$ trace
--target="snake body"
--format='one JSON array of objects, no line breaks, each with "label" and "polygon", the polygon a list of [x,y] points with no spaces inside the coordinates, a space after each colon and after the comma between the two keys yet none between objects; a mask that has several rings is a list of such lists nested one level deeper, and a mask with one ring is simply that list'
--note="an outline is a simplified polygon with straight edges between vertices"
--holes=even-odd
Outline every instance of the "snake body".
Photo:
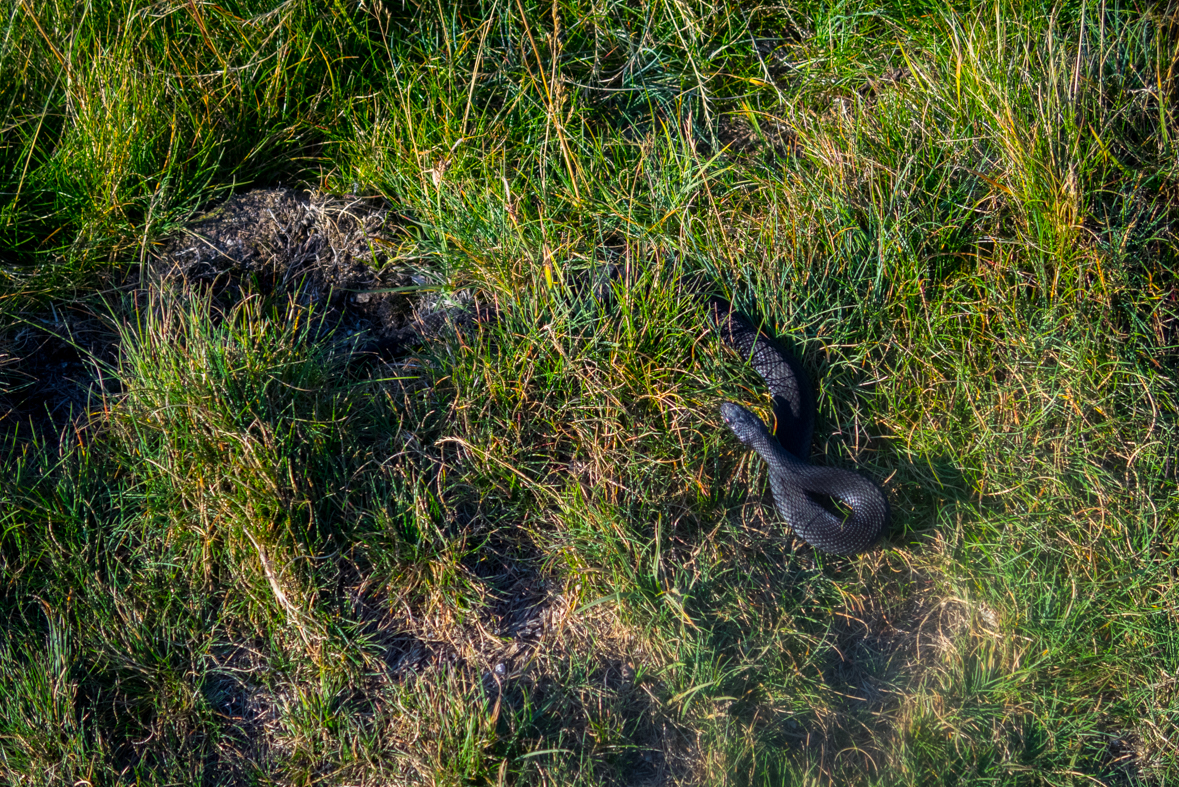
[{"label": "snake body", "polygon": [[[890,516],[889,505],[881,489],[862,475],[845,470],[808,464],[815,417],[815,397],[799,361],[756,327],[744,316],[732,310],[728,303],[717,298],[710,302],[726,343],[747,358],[765,381],[773,397],[775,421],[774,431],[749,409],[726,401],[721,407],[722,418],[742,443],[756,451],[768,465],[772,492],[778,512],[800,537],[821,552],[852,555],[870,548],[886,530]],[[851,511],[845,514],[837,509],[834,501]]]}]

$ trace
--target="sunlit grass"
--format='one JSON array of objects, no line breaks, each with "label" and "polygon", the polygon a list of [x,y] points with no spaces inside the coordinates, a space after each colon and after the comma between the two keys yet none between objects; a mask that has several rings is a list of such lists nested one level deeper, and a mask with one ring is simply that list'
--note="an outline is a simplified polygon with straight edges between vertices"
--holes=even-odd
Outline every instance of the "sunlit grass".
[{"label": "sunlit grass", "polygon": [[[1172,730],[1179,718],[1175,527],[1175,55],[1160,11],[990,3],[983,7],[552,4],[126,4],[116,7],[18,3],[0,36],[0,275],[0,578],[0,774],[11,783],[670,784],[1164,784],[1179,776]],[[498,317],[394,356],[378,357],[306,290],[267,291],[248,277],[217,293],[147,274],[161,238],[225,194],[275,184],[385,197],[404,226],[375,259],[413,279],[404,298],[474,296]],[[895,524],[879,551],[849,559],[819,555],[791,537],[769,501],[764,466],[725,431],[716,407],[726,399],[768,410],[762,380],[718,339],[695,292],[702,287],[765,319],[802,358],[820,396],[815,461],[860,470],[889,494]]]}]

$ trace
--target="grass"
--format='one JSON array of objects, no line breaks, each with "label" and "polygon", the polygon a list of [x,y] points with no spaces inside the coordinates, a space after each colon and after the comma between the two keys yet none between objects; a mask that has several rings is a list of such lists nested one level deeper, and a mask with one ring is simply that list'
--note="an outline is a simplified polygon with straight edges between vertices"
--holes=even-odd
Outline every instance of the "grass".
[{"label": "grass", "polygon": [[[65,4],[15,2],[0,21],[0,774],[10,784],[857,784],[1164,785],[1179,779],[1179,553],[1176,549],[1177,207],[1174,7],[1091,2],[728,4],[302,2]],[[241,276],[225,289],[155,275],[165,240],[228,195],[277,185],[384,198],[395,214],[373,246],[372,263],[405,287],[389,297],[406,309],[434,294],[493,305],[499,319],[397,353],[379,352],[312,283]],[[863,471],[887,490],[895,522],[880,550],[850,559],[820,555],[793,539],[771,505],[764,467],[725,430],[716,409],[726,399],[768,409],[761,379],[719,340],[684,282],[697,282],[767,320],[804,361],[820,394],[816,460]]]}]

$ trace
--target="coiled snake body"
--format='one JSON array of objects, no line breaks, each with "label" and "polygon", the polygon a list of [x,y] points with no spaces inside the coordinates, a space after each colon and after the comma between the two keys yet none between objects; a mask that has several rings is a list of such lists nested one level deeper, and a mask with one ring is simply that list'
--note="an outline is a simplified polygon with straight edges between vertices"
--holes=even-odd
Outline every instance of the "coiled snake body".
[{"label": "coiled snake body", "polygon": [[[839,554],[854,554],[868,549],[881,537],[888,525],[891,511],[881,488],[858,474],[836,468],[815,466],[808,463],[815,416],[815,396],[797,359],[756,328],[742,315],[732,311],[728,303],[717,298],[709,301],[727,344],[746,357],[765,381],[773,397],[775,424],[773,431],[747,408],[728,402],[721,405],[721,415],[740,441],[756,451],[768,465],[772,492],[778,512],[801,538],[820,551]],[[835,500],[851,511],[844,516],[830,502]]]}]

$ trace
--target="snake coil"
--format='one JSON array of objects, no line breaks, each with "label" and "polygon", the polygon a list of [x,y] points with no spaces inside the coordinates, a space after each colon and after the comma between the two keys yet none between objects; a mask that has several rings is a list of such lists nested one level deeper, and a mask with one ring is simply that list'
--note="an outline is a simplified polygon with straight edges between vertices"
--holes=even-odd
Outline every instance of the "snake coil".
[{"label": "snake coil", "polygon": [[[721,416],[740,441],[757,452],[767,464],[776,509],[798,536],[820,551],[838,554],[854,554],[867,550],[882,536],[888,525],[891,511],[881,488],[859,474],[836,468],[815,466],[808,463],[815,418],[815,397],[799,361],[758,329],[743,315],[733,311],[729,303],[715,297],[709,302],[726,344],[747,358],[766,383],[773,398],[774,430],[747,408],[728,402],[721,405]],[[845,515],[830,503],[835,500],[851,512]]]}]

